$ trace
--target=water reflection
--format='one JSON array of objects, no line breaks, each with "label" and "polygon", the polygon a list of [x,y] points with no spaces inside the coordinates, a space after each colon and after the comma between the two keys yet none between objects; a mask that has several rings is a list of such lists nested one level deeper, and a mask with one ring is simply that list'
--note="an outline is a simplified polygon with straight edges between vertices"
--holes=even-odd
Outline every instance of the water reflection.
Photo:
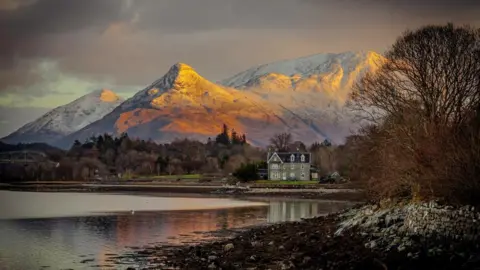
[{"label": "water reflection", "polygon": [[[108,269],[109,265],[116,269],[122,269],[118,266],[112,266],[108,255],[129,251],[129,247],[139,247],[162,243],[177,244],[182,242],[201,241],[207,236],[198,232],[211,231],[263,224],[269,222],[293,221],[302,218],[325,214],[348,206],[343,203],[336,203],[304,201],[268,201],[268,206],[223,209],[219,210],[186,211],[149,212],[130,214],[119,214],[107,216],[73,217],[38,219],[4,220],[0,221],[0,269],[38,269],[42,266],[51,266],[55,269],[69,268],[78,269],[89,268]],[[81,262],[90,259],[94,261]]]},{"label": "water reflection", "polygon": [[270,201],[268,207],[267,222],[271,223],[289,221],[295,221],[304,218],[322,215],[333,212],[339,211],[345,207],[345,203],[334,202],[330,201],[321,202],[303,201]]}]

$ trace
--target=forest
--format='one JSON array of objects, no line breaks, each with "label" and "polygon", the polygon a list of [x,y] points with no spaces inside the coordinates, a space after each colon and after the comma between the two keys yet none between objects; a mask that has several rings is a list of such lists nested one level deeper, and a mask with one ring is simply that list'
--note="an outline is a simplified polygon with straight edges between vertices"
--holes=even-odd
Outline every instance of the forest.
[{"label": "forest", "polygon": [[[73,181],[84,181],[91,180],[97,177],[130,179],[160,176],[174,176],[208,174],[213,174],[221,176],[228,176],[235,173],[242,165],[254,165],[256,169],[266,168],[267,149],[250,145],[245,134],[237,134],[235,130],[225,125],[214,139],[210,138],[205,142],[186,139],[177,139],[170,143],[162,144],[147,140],[131,138],[126,134],[117,137],[107,134],[92,137],[84,142],[76,141],[67,152],[56,148],[38,144],[32,146],[24,145],[2,147],[6,150],[31,149],[44,151],[52,162],[33,164],[11,164],[3,165],[2,176],[2,181],[48,181],[52,180]],[[299,141],[294,141],[290,133],[273,134],[270,148],[280,151],[311,151],[313,163],[325,173],[329,173],[341,169],[342,164],[338,163],[337,157],[345,146],[334,146],[327,140],[307,146]]]}]

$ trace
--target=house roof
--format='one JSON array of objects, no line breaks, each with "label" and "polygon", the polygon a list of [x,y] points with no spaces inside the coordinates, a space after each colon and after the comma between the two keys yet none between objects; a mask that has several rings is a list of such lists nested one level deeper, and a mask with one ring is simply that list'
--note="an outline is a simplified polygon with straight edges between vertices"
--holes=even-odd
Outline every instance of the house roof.
[{"label": "house roof", "polygon": [[[283,163],[310,163],[311,155],[309,152],[274,152],[269,158],[266,163],[268,163],[273,160],[273,156],[277,156],[280,162]],[[302,155],[306,158],[305,159],[304,161],[300,160]],[[293,162],[292,159],[292,155],[293,157]]]}]

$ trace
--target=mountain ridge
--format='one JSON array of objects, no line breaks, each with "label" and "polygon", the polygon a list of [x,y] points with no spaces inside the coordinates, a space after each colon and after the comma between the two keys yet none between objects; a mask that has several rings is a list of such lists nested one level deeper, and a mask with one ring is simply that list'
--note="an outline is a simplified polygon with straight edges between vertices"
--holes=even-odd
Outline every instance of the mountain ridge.
[{"label": "mountain ridge", "polygon": [[270,138],[265,136],[266,129],[272,132],[285,132],[294,126],[301,127],[302,133],[313,138],[322,138],[318,134],[300,119],[291,114],[285,112],[281,107],[272,105],[255,94],[216,84],[207,80],[200,75],[189,65],[182,63],[177,63],[170,68],[165,75],[137,93],[102,119],[67,137],[65,141],[71,141],[78,138],[83,139],[106,131],[110,133],[118,134],[126,132],[131,136],[163,141],[172,140],[176,137],[186,137],[203,140],[218,134],[223,124],[230,126],[240,133],[246,133],[250,141],[264,142]]},{"label": "mountain ridge", "polygon": [[323,134],[334,142],[339,143],[354,130],[358,129],[358,124],[354,120],[353,114],[345,106],[349,94],[356,81],[368,71],[373,72],[385,61],[384,57],[372,51],[318,54],[292,59],[283,60],[256,66],[239,73],[229,78],[222,80],[221,84],[257,94],[272,103],[279,104],[301,119],[311,123],[313,128],[321,130]]},{"label": "mountain ridge", "polygon": [[42,143],[52,143],[56,140],[72,133],[98,120],[110,112],[125,100],[111,90],[107,89],[99,89],[84,95],[67,104],[56,107],[35,120],[26,124],[7,136],[0,140],[7,143],[31,143],[35,142]]},{"label": "mountain ridge", "polygon": [[155,140],[159,142],[168,142],[178,138],[205,140],[218,134],[225,123],[239,133],[245,133],[248,140],[259,146],[265,146],[273,134],[281,132],[290,132],[295,139],[310,143],[328,138],[335,143],[340,143],[345,136],[349,135],[355,123],[344,106],[347,97],[355,81],[367,71],[375,71],[377,63],[383,61],[383,56],[367,50],[366,52],[351,52],[332,54],[320,54],[279,61],[253,67],[215,84],[203,77],[190,65],[179,62],[171,66],[164,75],[150,84],[97,120],[71,133],[61,137],[56,146],[69,147],[74,140],[84,140],[94,135],[106,133],[116,135],[126,132],[133,137]]}]

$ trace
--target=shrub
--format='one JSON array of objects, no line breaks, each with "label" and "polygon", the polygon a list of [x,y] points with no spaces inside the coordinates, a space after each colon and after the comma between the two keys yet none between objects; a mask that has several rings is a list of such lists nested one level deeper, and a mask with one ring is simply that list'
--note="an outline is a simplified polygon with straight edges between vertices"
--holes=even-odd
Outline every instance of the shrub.
[{"label": "shrub", "polygon": [[257,169],[257,165],[254,163],[248,163],[244,164],[241,164],[241,165],[232,175],[242,182],[253,181],[258,179]]}]

